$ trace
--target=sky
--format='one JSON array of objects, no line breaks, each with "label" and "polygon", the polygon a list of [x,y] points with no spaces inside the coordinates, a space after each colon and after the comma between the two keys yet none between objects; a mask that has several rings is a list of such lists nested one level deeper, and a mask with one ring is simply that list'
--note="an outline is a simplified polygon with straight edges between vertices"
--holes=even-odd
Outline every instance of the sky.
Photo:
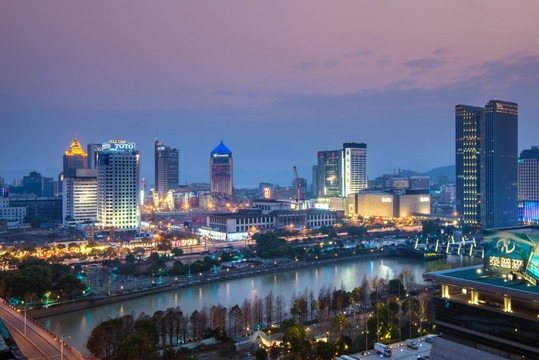
[{"label": "sky", "polygon": [[83,145],[115,139],[134,141],[141,154],[142,174],[153,182],[153,142],[156,136],[165,144],[177,148],[180,154],[180,182],[209,182],[209,154],[222,140],[234,154],[234,186],[272,182],[286,185],[292,182],[294,165],[310,184],[318,150],[339,150],[344,142],[365,142],[368,147],[368,178],[400,168],[424,171],[454,163],[454,104],[484,106],[491,98],[519,102],[519,151],[539,143],[539,34],[537,1],[443,1],[421,0],[393,1],[252,0],[158,1],[123,0],[86,2],[49,0],[45,1],[0,1],[0,175],[9,182],[33,169],[54,177],[61,171],[62,155],[76,135]]}]

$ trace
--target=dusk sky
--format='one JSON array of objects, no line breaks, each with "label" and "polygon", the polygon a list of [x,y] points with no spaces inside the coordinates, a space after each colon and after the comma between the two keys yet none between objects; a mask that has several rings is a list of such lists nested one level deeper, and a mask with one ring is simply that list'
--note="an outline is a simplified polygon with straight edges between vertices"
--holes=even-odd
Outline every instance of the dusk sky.
[{"label": "dusk sky", "polygon": [[1,1],[0,5],[0,115],[2,134],[0,141],[0,176],[10,182],[33,169],[54,177],[61,171],[62,155],[76,135],[83,145],[117,138],[135,142],[142,155],[142,174],[153,182],[153,141],[156,135],[164,144],[180,149],[180,182],[209,182],[209,153],[222,140],[233,151],[235,186],[252,185],[265,181],[287,184],[292,182],[294,164],[310,184],[317,151],[340,149],[343,142],[365,142],[368,146],[368,175],[371,179],[394,168],[425,171],[435,167],[455,164],[454,107],[456,103],[483,106],[492,98],[519,103],[519,151],[539,143],[539,1],[317,1],[176,1]]}]

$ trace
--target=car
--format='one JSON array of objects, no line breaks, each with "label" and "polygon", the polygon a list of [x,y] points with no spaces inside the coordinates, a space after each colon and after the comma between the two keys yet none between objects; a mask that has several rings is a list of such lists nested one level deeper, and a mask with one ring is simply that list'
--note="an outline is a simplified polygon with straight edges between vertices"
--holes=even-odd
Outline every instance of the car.
[{"label": "car", "polygon": [[425,336],[425,341],[429,343],[433,343],[435,336],[427,336],[426,338]]},{"label": "car", "polygon": [[419,356],[418,355],[417,360],[429,360],[429,356],[425,355],[423,356]]}]

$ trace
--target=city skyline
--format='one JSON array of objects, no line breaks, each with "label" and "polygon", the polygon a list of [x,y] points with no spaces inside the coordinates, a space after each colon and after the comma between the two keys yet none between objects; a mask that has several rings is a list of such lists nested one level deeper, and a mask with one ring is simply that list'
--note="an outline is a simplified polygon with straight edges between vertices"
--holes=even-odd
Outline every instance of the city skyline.
[{"label": "city skyline", "polygon": [[4,54],[0,59],[0,114],[7,138],[0,143],[0,152],[11,154],[0,162],[0,175],[11,183],[14,172],[19,177],[34,169],[46,176],[56,177],[62,166],[56,155],[63,152],[75,135],[85,144],[121,138],[138,143],[143,177],[153,178],[153,138],[157,135],[159,139],[180,152],[180,182],[208,182],[207,151],[222,139],[235,151],[235,184],[251,186],[263,181],[291,184],[295,165],[301,177],[310,179],[317,152],[345,142],[363,141],[369,144],[369,179],[397,167],[422,171],[453,164],[454,103],[481,104],[491,98],[519,102],[519,151],[537,144],[539,105],[534,96],[539,89],[539,33],[534,16],[539,9],[538,3],[456,2],[435,5],[427,1],[388,4],[345,2],[339,7],[312,0],[307,8],[299,2],[260,4],[243,3],[237,7],[218,3],[194,4],[187,3],[135,4],[120,1],[108,5],[110,11],[104,12],[95,4],[41,4],[5,3],[0,14],[0,31],[11,35],[0,39]]}]

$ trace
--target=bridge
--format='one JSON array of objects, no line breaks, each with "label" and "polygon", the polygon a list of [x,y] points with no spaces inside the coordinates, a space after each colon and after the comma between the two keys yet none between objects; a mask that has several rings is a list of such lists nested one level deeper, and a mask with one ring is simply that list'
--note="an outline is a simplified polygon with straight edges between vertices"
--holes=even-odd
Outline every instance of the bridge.
[{"label": "bridge", "polygon": [[72,348],[37,322],[31,318],[26,316],[26,314],[17,310],[11,306],[4,300],[0,298],[0,317],[3,321],[23,354],[30,360],[45,359],[49,359],[54,360],[58,359],[63,360],[83,360],[85,359],[79,352]]}]

